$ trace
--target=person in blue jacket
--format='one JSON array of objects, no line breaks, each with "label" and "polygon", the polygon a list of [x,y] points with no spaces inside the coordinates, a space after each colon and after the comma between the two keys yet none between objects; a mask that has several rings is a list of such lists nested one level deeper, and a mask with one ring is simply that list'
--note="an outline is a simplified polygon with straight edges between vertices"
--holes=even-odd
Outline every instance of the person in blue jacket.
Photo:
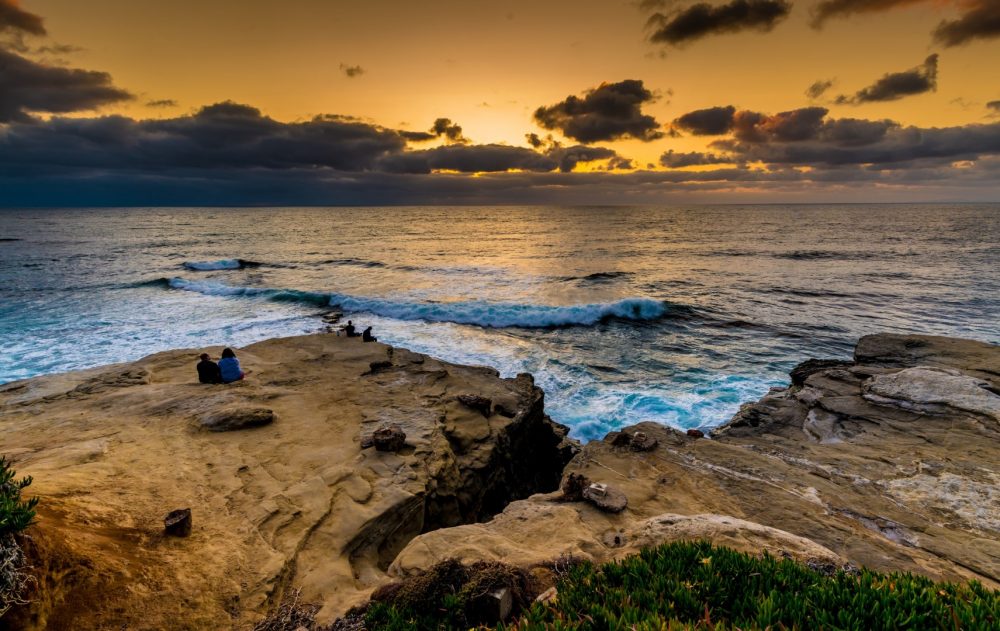
[{"label": "person in blue jacket", "polygon": [[222,381],[224,383],[230,383],[244,379],[245,375],[233,350],[229,348],[225,348],[218,363]]}]

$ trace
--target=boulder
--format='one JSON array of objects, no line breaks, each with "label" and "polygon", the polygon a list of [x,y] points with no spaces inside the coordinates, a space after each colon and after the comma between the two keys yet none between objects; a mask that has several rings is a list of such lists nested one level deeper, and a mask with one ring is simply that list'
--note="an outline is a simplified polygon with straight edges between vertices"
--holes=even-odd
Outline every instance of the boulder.
[{"label": "boulder", "polygon": [[595,483],[588,486],[582,492],[582,498],[604,512],[615,513],[619,513],[625,510],[628,504],[627,496],[617,489],[608,485]]},{"label": "boulder", "polygon": [[191,534],[192,524],[192,516],[190,508],[173,510],[164,517],[164,529],[166,534],[179,537],[186,537]]},{"label": "boulder", "polygon": [[202,415],[200,422],[201,427],[214,432],[232,431],[258,427],[270,424],[275,420],[275,414],[271,409],[255,407],[229,408],[212,412]]},{"label": "boulder", "polygon": [[386,452],[394,452],[398,451],[404,446],[406,438],[405,432],[396,424],[382,426],[375,431],[372,436],[372,440],[376,450]]},{"label": "boulder", "polygon": [[690,437],[698,439],[699,438],[703,438],[705,435],[703,431],[699,429],[692,428],[687,430],[686,435]]}]

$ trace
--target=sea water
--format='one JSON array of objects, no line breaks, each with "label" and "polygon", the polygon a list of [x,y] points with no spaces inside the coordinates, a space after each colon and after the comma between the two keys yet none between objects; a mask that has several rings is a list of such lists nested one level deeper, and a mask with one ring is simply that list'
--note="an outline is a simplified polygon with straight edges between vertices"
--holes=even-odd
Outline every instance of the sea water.
[{"label": "sea water", "polygon": [[680,428],[710,427],[726,421],[741,405],[786,382],[789,368],[809,357],[848,358],[858,336],[882,331],[944,334],[1000,343],[1000,205],[868,205],[610,207],[193,208],[0,210],[0,383],[55,372],[132,360],[164,349],[218,345],[242,346],[261,339],[321,331],[325,314],[338,309],[358,327],[372,326],[379,340],[458,363],[494,365],[505,377],[529,371],[545,391],[548,413],[585,441],[632,422],[653,420]]}]

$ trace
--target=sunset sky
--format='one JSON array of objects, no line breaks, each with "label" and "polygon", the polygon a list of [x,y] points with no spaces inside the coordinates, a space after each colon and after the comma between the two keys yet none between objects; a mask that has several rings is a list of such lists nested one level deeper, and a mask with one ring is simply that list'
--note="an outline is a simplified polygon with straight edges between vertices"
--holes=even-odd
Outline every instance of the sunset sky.
[{"label": "sunset sky", "polygon": [[1000,200],[1000,0],[908,0],[514,1],[490,3],[451,0],[346,2],[314,0],[258,1],[0,0],[0,205],[472,203],[560,203]]}]

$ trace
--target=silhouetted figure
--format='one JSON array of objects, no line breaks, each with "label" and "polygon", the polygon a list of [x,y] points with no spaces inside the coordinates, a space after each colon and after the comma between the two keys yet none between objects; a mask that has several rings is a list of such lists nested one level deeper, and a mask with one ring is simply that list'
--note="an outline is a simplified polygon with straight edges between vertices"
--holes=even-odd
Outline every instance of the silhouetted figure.
[{"label": "silhouetted figure", "polygon": [[369,326],[363,331],[362,336],[363,342],[376,342],[377,338],[374,337],[371,332],[373,327]]},{"label": "silhouetted figure", "polygon": [[357,336],[356,329],[351,320],[349,320],[347,324],[344,328],[345,334],[346,332],[347,337],[353,337]]},{"label": "silhouetted figure", "polygon": [[212,361],[207,353],[200,354],[201,361],[197,364],[197,369],[200,383],[207,384],[215,384],[222,383],[222,378],[219,365]]},{"label": "silhouetted figure", "polygon": [[244,379],[245,375],[240,366],[239,360],[236,357],[234,352],[229,348],[225,348],[222,353],[218,365],[220,372],[222,383],[230,383]]}]

